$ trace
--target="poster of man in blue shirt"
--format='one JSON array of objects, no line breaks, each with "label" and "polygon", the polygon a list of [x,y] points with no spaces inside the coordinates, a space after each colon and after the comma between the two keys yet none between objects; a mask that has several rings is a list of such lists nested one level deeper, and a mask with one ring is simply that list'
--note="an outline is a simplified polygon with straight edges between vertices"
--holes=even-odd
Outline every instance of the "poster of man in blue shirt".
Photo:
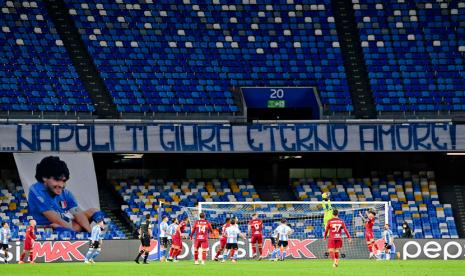
[{"label": "poster of man in blue shirt", "polygon": [[78,232],[91,232],[90,222],[102,220],[104,216],[102,212],[94,208],[90,208],[86,210],[80,210],[78,203],[72,193],[66,189],[66,184],[70,177],[70,173],[66,163],[55,156],[49,156],[44,158],[37,164],[35,177],[37,182],[30,187],[28,198],[29,212],[37,222],[38,225],[45,226],[49,226],[57,230],[70,230]]}]

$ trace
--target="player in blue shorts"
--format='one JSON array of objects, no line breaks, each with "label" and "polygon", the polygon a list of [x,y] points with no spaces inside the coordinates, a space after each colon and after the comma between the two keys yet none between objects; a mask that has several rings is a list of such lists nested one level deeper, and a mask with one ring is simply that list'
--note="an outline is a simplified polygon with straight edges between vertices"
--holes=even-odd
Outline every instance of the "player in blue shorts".
[{"label": "player in blue shorts", "polygon": [[66,189],[66,183],[70,177],[69,170],[66,163],[55,156],[48,156],[43,159],[37,164],[35,177],[37,182],[31,186],[28,197],[29,213],[37,222],[37,225],[44,226],[48,226],[60,230],[71,230],[79,232],[84,231],[91,232],[90,221],[99,221],[104,218],[104,214],[96,209],[92,208],[85,210],[80,209],[76,200],[71,191]]},{"label": "player in blue shorts", "polygon": [[280,248],[278,245],[278,237],[277,233],[273,233],[270,238],[271,243],[273,248],[273,250],[270,257],[270,261],[277,261],[278,259],[278,255],[280,252]]},{"label": "player in blue shorts", "polygon": [[95,258],[100,254],[101,250],[102,243],[103,237],[104,224],[103,220],[100,220],[92,229],[89,246],[89,249],[86,255],[85,260],[84,262],[87,264],[91,263],[91,264],[95,263]]},{"label": "player in blue shorts", "polygon": [[385,243],[384,247],[384,251],[382,254],[383,259],[390,260],[391,258],[391,254],[394,254],[395,252],[394,239],[392,231],[390,230],[390,226],[389,224],[385,224],[384,230],[383,233],[383,238]]}]

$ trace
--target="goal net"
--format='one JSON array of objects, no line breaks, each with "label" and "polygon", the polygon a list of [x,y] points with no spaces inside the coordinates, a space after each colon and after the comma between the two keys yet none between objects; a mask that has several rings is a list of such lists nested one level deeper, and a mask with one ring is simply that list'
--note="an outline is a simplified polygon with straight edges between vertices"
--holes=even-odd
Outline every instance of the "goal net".
[{"label": "goal net", "polygon": [[[286,218],[288,224],[294,231],[290,238],[288,254],[292,258],[316,258],[320,259],[326,257],[326,242],[322,240],[324,233],[324,211],[322,202],[200,202],[198,208],[189,208],[187,212],[192,222],[196,220],[200,212],[204,212],[214,228],[220,229],[226,218],[237,218],[240,230],[247,234],[247,226],[252,214],[256,213],[263,222],[264,248],[263,257],[269,256],[273,248],[269,239],[282,218]],[[353,240],[349,245],[345,239],[342,253],[348,258],[367,258],[369,254],[364,237],[364,224],[360,214],[365,216],[368,210],[376,211],[376,222],[374,228],[375,240],[381,239],[384,224],[390,222],[390,206],[388,202],[331,202],[331,208],[338,209],[340,218],[345,222]],[[251,248],[247,241],[243,241],[243,257],[251,257]]]}]

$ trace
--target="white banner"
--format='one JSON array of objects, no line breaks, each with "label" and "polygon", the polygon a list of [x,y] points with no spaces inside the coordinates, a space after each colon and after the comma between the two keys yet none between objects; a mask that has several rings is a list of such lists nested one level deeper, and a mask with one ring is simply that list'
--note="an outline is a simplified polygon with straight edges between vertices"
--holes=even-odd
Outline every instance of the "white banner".
[{"label": "white banner", "polygon": [[38,152],[43,151],[70,152],[151,152],[155,153],[172,152],[242,152],[246,153],[257,152],[410,152],[465,151],[465,125],[449,123],[424,123],[385,124],[373,123],[356,124],[316,123],[231,125],[227,124],[127,124],[123,125],[101,124],[34,124],[0,125],[0,151],[9,152]]},{"label": "white banner", "polygon": [[44,158],[48,156],[57,156],[66,163],[70,172],[70,178],[66,184],[66,189],[70,191],[74,196],[81,210],[86,210],[92,208],[100,209],[98,188],[93,158],[92,157],[92,153],[82,152],[77,153],[65,152],[37,152],[33,153],[14,153],[14,157],[22,184],[28,198],[30,187],[38,181],[35,178],[36,168],[37,164]]}]

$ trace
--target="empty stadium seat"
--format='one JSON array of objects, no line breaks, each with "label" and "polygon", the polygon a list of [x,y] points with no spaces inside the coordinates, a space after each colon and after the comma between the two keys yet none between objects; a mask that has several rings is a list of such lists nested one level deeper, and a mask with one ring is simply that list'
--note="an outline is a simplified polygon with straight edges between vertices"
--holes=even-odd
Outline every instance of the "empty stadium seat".
[{"label": "empty stadium seat", "polygon": [[121,206],[122,210],[128,217],[135,227],[139,226],[144,215],[151,214],[154,218],[158,218],[158,210],[160,202],[164,202],[163,211],[171,217],[182,217],[186,214],[182,207],[196,207],[198,202],[213,201],[220,202],[261,201],[251,182],[246,179],[220,179],[198,180],[193,179],[187,180],[140,179],[133,180],[124,180],[114,181],[113,184],[125,203]]},{"label": "empty stadium seat", "polygon": [[88,1],[66,0],[71,15],[116,105],[119,112],[157,112],[162,113],[185,112],[205,112],[231,113],[239,110],[231,92],[231,87],[250,86],[317,86],[326,112],[347,112],[353,110],[331,7],[331,0],[310,0],[303,4],[296,4],[292,1],[216,1],[207,4],[201,1],[114,1],[106,0]]},{"label": "empty stadium seat", "polygon": [[[358,179],[350,178],[328,179],[292,179],[291,184],[297,197],[301,200],[308,201],[320,201],[322,192],[330,192],[332,201],[390,201],[393,209],[393,216],[391,229],[396,236],[400,236],[402,232],[402,222],[407,221],[413,230],[415,238],[458,238],[457,228],[454,219],[451,204],[440,204],[438,196],[437,188],[433,172],[421,172],[417,175],[413,175],[407,172],[378,177],[376,173],[370,178]],[[356,231],[356,236],[363,237],[363,228],[360,222]],[[381,229],[378,225],[376,236],[381,237]]]},{"label": "empty stadium seat", "polygon": [[[0,221],[5,221],[9,223],[12,235],[12,240],[24,240],[28,221],[33,217],[28,215],[28,205],[26,196],[23,187],[18,184],[13,190],[5,189],[0,189]],[[77,233],[73,231],[67,231],[55,232],[51,229],[38,226],[36,230],[37,240],[84,240],[90,238],[90,233]],[[124,233],[109,217],[104,218],[106,226],[104,234],[104,239],[124,239],[127,237]]]},{"label": "empty stadium seat", "polygon": [[0,55],[0,110],[9,111],[76,112],[91,112],[95,109],[76,72],[57,32],[41,1],[2,1],[0,5],[1,10],[0,33],[1,48]]},{"label": "empty stadium seat", "polygon": [[382,112],[406,112],[461,111],[465,110],[465,69],[465,3],[458,1],[428,1],[422,0],[408,1],[386,0],[352,0],[356,19],[360,34],[361,43],[377,111]]}]

